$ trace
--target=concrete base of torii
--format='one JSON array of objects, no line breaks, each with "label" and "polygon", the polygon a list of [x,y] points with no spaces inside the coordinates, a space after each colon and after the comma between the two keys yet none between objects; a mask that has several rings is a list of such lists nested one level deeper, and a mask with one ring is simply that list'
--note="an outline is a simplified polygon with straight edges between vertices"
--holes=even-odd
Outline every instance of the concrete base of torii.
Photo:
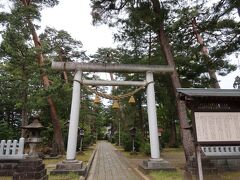
[{"label": "concrete base of torii", "polygon": [[84,176],[86,174],[87,168],[86,166],[83,166],[83,162],[81,161],[76,160],[68,161],[70,160],[65,160],[62,162],[57,164],[56,169],[52,170],[50,173],[51,175],[62,174],[66,174],[73,173]]},{"label": "concrete base of torii", "polygon": [[161,171],[159,170],[166,171],[176,171],[176,168],[172,166],[169,162],[163,159],[151,159],[147,160],[144,160],[140,165],[139,163],[138,169],[142,171],[144,173],[148,174],[149,172],[156,171]]}]

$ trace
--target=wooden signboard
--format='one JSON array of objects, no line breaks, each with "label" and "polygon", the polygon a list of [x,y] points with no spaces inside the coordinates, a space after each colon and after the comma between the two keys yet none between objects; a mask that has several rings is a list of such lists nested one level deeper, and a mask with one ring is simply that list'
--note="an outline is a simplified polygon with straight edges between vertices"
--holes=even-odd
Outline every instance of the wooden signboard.
[{"label": "wooden signboard", "polygon": [[221,144],[235,144],[235,143],[239,144],[240,140],[240,112],[194,112],[195,120],[195,127],[196,139],[197,143],[202,144],[212,144],[212,145],[216,144],[220,145]]},{"label": "wooden signboard", "polygon": [[201,146],[208,145],[218,146],[225,145],[240,145],[240,90],[225,89],[203,89],[191,88],[187,89],[183,88],[178,88],[179,98],[185,102],[188,108],[192,110],[193,116],[193,121],[192,121],[195,144],[196,157],[198,166],[199,180],[203,180],[202,164],[201,159]]}]

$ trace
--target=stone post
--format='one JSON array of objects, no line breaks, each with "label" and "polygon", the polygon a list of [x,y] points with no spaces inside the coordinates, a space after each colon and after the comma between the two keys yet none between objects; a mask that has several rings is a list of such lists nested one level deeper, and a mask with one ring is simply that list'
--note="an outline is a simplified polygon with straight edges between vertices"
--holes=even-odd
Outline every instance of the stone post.
[{"label": "stone post", "polygon": [[158,131],[157,118],[156,109],[155,94],[154,85],[153,74],[152,72],[148,72],[147,71],[146,76],[147,83],[149,83],[147,87],[147,104],[149,128],[150,142],[151,154],[151,158],[154,159],[159,159],[160,157],[159,141],[158,136]]},{"label": "stone post", "polygon": [[80,84],[82,73],[81,71],[77,71],[74,77],[73,87],[72,98],[71,110],[70,117],[69,130],[68,139],[66,161],[71,161],[75,160],[76,154],[77,143],[78,125],[79,120],[80,104],[80,90],[81,86]]}]

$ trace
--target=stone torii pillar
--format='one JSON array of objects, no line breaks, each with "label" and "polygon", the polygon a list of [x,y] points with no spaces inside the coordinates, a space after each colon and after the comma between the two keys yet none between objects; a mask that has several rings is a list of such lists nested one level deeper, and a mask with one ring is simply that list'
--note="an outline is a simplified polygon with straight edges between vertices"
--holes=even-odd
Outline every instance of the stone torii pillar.
[{"label": "stone torii pillar", "polygon": [[66,161],[75,161],[77,144],[78,125],[79,120],[80,108],[80,92],[81,86],[80,82],[82,78],[82,73],[81,71],[77,71],[74,76],[73,88],[72,95],[72,99],[70,117],[69,130],[68,137],[67,152],[66,157]]},{"label": "stone torii pillar", "polygon": [[146,92],[147,94],[147,106],[148,114],[149,130],[150,142],[151,158],[154,159],[160,159],[160,155],[158,133],[157,115],[156,110],[155,92],[154,87],[153,73],[148,71],[147,73],[146,71],[146,79],[148,84]]}]

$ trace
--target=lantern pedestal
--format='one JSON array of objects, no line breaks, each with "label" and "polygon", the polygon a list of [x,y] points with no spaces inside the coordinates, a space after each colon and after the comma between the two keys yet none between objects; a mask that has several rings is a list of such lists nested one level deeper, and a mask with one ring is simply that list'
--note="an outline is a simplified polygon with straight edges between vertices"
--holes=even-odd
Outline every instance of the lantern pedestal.
[{"label": "lantern pedestal", "polygon": [[151,172],[152,171],[157,171],[161,170],[166,171],[176,171],[176,168],[175,168],[167,161],[163,159],[151,159],[147,160],[144,160],[142,164],[139,164],[139,167],[138,167],[142,172],[147,173]]},{"label": "lantern pedestal", "polygon": [[74,160],[65,160],[61,163],[58,163],[56,167],[57,168],[50,172],[51,175],[62,174],[64,174],[75,173],[79,175],[83,175],[83,177],[86,173],[87,168],[84,165],[83,167],[83,163],[82,161]]},{"label": "lantern pedestal", "polygon": [[44,164],[43,163],[41,159],[37,158],[25,158],[27,159],[20,160],[17,166],[16,170],[13,175],[13,180],[33,179],[36,180],[47,180],[48,178],[47,171]]},{"label": "lantern pedestal", "polygon": [[132,127],[129,129],[130,133],[130,134],[132,138],[132,152],[131,150],[130,155],[134,155],[137,154],[135,147],[135,143],[136,129],[135,127]]}]

